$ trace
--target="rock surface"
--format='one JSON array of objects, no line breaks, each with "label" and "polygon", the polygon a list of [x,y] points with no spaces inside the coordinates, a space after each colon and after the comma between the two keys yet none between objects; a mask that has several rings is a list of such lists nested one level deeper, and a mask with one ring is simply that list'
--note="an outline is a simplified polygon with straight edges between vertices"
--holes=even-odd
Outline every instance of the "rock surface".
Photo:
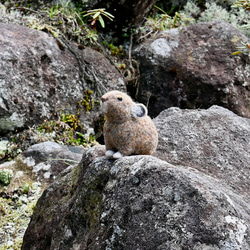
[{"label": "rock surface", "polygon": [[60,173],[70,165],[77,165],[81,160],[83,152],[87,149],[82,146],[66,146],[58,144],[54,142],[43,142],[45,143],[36,144],[32,146],[22,153],[19,160],[22,159],[23,163],[26,163],[28,167],[32,168],[32,172],[34,173],[36,180],[49,183],[52,183]]},{"label": "rock surface", "polygon": [[17,156],[14,160],[0,164],[0,171],[3,169],[7,169],[13,172],[13,177],[9,186],[6,191],[11,193],[20,186],[23,182],[31,182],[38,181],[43,183],[43,187],[45,187],[53,182],[60,173],[70,165],[77,165],[81,161],[82,155],[86,148],[79,146],[67,146],[61,145],[57,143],[47,141],[47,142],[36,144],[32,146],[25,151],[21,154]]},{"label": "rock surface", "polygon": [[213,105],[219,105],[227,108],[242,116],[250,117],[249,101],[250,95],[250,64],[248,56],[241,54],[239,57],[231,54],[239,49],[235,47],[242,47],[241,42],[246,43],[250,43],[249,39],[232,26],[222,21],[211,21],[213,22],[195,24],[182,29],[173,29],[162,32],[155,37],[147,40],[142,44],[135,48],[134,55],[140,63],[140,76],[138,101],[145,104],[149,103],[149,114],[156,116],[163,110],[170,107],[191,108],[208,108]]},{"label": "rock surface", "polygon": [[[14,159],[14,160],[0,164],[0,209],[1,223],[0,234],[0,249],[20,249],[22,244],[24,234],[30,221],[30,218],[33,212],[33,209],[38,199],[42,194],[43,190],[51,183],[55,180],[59,173],[65,169],[70,165],[76,165],[81,161],[82,155],[85,150],[87,150],[80,146],[70,147],[60,145],[54,142],[46,142],[34,145]],[[11,173],[7,181],[4,180],[4,173]]]},{"label": "rock surface", "polygon": [[250,119],[241,117],[226,109],[218,106],[213,106],[206,110],[182,110],[178,108],[172,108],[162,111],[154,120],[160,135],[156,156],[174,165],[183,165],[192,167],[211,176],[232,187],[237,193],[241,193],[250,202],[249,192],[250,188],[250,183],[249,179],[250,171]]},{"label": "rock surface", "polygon": [[36,207],[28,228],[25,234],[22,249],[131,249],[221,249],[225,250],[250,249],[250,201],[246,191],[249,186],[249,165],[250,160],[249,143],[250,119],[242,118],[223,108],[215,106],[207,110],[182,110],[174,108],[163,111],[155,120],[156,125],[159,130],[159,147],[155,155],[169,161],[169,163],[152,156],[136,156],[124,157],[118,160],[109,160],[104,157],[104,147],[100,146],[91,148],[83,154],[82,162],[74,167],[69,167],[45,190]]},{"label": "rock surface", "polygon": [[[20,186],[15,192],[9,193],[1,191],[0,194],[1,214],[0,240],[0,249],[21,249],[24,233],[28,226],[34,208],[38,199],[43,193],[43,188],[41,182],[35,182],[31,183],[23,182]],[[1,185],[0,189],[1,190]]]},{"label": "rock surface", "polygon": [[[83,101],[87,97],[83,94],[89,90],[93,90],[95,94],[92,101],[98,102],[100,96],[109,90],[114,89],[124,90],[125,86],[122,77],[115,67],[100,53],[90,48],[85,48],[81,50],[73,43],[68,46],[59,45],[58,41],[44,32],[39,31],[22,26],[9,24],[0,23],[0,66],[1,70],[0,75],[0,133],[11,131],[41,123],[46,119],[51,117],[56,113],[65,113],[76,114],[78,109],[83,109],[80,119],[87,122],[90,115],[85,113],[84,107],[79,107],[78,103]],[[89,123],[93,122],[94,118],[92,117]],[[98,117],[98,112],[95,112],[95,116]],[[95,111],[100,107],[96,106]]]}]

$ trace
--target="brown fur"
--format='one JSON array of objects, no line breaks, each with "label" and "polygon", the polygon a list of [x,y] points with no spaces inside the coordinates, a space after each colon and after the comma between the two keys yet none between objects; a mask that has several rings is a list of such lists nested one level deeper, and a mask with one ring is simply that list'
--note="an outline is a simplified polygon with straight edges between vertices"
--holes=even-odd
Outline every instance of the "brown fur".
[{"label": "brown fur", "polygon": [[153,153],[156,149],[158,141],[158,134],[155,126],[152,120],[147,114],[147,110],[145,106],[141,104],[137,104],[133,102],[131,98],[126,94],[119,91],[111,91],[102,96],[102,101],[103,111],[106,117],[106,121],[104,125],[104,137],[106,148],[106,150],[111,150],[115,152],[119,151],[121,155],[124,156],[136,154],[144,154],[149,155]]}]

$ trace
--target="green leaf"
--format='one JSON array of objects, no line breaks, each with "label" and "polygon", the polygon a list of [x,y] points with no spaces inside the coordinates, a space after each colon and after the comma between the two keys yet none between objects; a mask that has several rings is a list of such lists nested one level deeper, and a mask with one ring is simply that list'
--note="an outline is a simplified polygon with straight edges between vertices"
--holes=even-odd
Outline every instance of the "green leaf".
[{"label": "green leaf", "polygon": [[159,7],[155,5],[153,6],[162,12],[162,13],[167,14],[164,10]]},{"label": "green leaf", "polygon": [[235,51],[237,52],[233,52],[232,55],[237,55],[243,53],[239,51]]},{"label": "green leaf", "polygon": [[112,19],[115,17],[111,14],[105,11],[103,11],[103,16],[104,14],[107,18]]},{"label": "green leaf", "polygon": [[103,29],[104,27],[105,29],[105,24],[103,19],[102,16],[99,16],[99,21]]},{"label": "green leaf", "polygon": [[101,11],[98,11],[98,13],[97,11],[93,17],[93,19],[96,19],[101,13]]}]

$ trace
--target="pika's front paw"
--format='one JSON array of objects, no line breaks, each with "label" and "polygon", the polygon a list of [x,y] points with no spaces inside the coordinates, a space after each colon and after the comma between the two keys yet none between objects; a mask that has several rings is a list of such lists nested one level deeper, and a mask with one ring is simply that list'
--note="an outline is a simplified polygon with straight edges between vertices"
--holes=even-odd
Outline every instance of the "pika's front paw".
[{"label": "pika's front paw", "polygon": [[109,158],[112,158],[115,153],[115,152],[111,150],[107,150],[105,153],[105,156]]},{"label": "pika's front paw", "polygon": [[115,152],[111,150],[108,150],[105,152],[105,156],[109,158],[119,159],[119,158],[123,157],[123,156],[119,151],[115,153]]},{"label": "pika's front paw", "polygon": [[118,159],[124,156],[118,151],[119,152],[114,153],[113,156],[114,159]]}]

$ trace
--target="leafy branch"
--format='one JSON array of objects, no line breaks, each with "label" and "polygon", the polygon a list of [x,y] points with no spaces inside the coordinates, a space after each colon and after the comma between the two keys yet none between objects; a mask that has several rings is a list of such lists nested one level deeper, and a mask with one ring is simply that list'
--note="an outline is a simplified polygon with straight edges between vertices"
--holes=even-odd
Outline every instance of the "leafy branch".
[{"label": "leafy branch", "polygon": [[104,27],[105,29],[105,23],[103,18],[102,15],[109,19],[109,20],[113,21],[114,16],[108,12],[105,11],[105,8],[99,8],[101,9],[97,9],[86,11],[86,13],[88,13],[83,16],[86,17],[90,16],[93,19],[89,20],[91,21],[91,26],[93,26],[96,31],[96,23],[98,20],[101,25],[103,29]]}]

